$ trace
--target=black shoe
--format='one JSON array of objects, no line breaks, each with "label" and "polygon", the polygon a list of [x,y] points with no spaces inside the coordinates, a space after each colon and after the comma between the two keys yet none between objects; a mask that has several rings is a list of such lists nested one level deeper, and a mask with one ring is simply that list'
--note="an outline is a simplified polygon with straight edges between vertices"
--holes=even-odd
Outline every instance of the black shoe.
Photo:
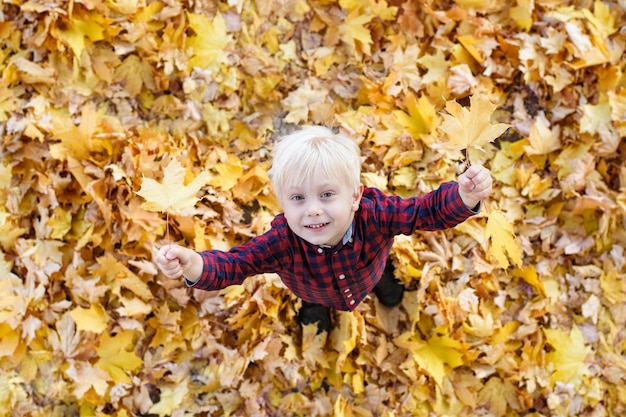
[{"label": "black shoe", "polygon": [[330,308],[314,303],[309,303],[303,300],[302,302],[302,306],[298,314],[298,317],[301,325],[306,325],[316,323],[318,328],[317,334],[330,331],[331,321]]},{"label": "black shoe", "polygon": [[395,269],[389,259],[382,276],[380,280],[376,285],[373,290],[382,305],[389,307],[394,307],[401,304],[405,288],[394,276]]}]

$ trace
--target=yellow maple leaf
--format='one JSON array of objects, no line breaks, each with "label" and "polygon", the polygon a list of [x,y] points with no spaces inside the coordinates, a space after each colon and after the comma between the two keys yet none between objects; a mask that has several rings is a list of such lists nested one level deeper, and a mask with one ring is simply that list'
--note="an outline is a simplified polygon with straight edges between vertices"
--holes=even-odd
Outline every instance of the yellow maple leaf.
[{"label": "yellow maple leaf", "polygon": [[104,333],[101,338],[99,347],[96,348],[99,358],[95,365],[109,374],[116,383],[123,383],[127,384],[131,382],[128,372],[133,371],[143,364],[143,360],[135,355],[133,351],[127,350],[132,344],[134,332],[130,331],[122,331],[112,337],[108,333]]},{"label": "yellow maple leaf", "polygon": [[128,268],[121,264],[120,268],[120,272],[123,276],[119,278],[120,285],[134,293],[135,295],[144,300],[148,301],[154,298],[149,286],[137,275],[135,274]]},{"label": "yellow maple leaf", "polygon": [[554,18],[564,23],[565,30],[571,43],[572,52],[576,59],[569,64],[576,69],[608,63],[611,58],[609,43],[607,42],[608,32],[614,30],[613,24],[609,21],[605,21],[603,15],[606,15],[606,11],[601,7],[596,8],[597,16],[595,16],[587,9],[570,7],[572,8],[560,8],[554,11],[546,13],[545,17]]},{"label": "yellow maple leaf", "polygon": [[472,148],[483,151],[482,147],[488,143],[496,139],[511,126],[504,123],[492,123],[491,118],[498,105],[491,102],[485,95],[479,94],[475,94],[470,99],[470,105],[469,109],[461,106],[457,101],[447,101],[445,107],[448,113],[443,115],[443,122],[439,127],[447,136],[447,140],[442,141],[441,144],[444,148],[455,151]]},{"label": "yellow maple leaf", "polygon": [[529,143],[529,146],[524,146],[524,151],[529,155],[544,155],[556,150],[560,149],[561,145],[560,138],[560,126],[556,125],[553,129],[550,128],[549,123],[544,117],[539,117],[531,127],[528,139]]},{"label": "yellow maple leaf", "polygon": [[109,382],[111,379],[107,373],[100,369],[95,367],[87,361],[74,360],[69,362],[69,366],[65,372],[65,374],[75,382],[72,394],[79,398],[84,398],[85,394],[92,388],[99,396],[105,396],[109,387]]},{"label": "yellow maple leaf", "polygon": [[510,405],[518,403],[518,394],[514,385],[510,382],[497,377],[493,377],[488,379],[480,389],[478,396],[478,404],[484,404],[485,408],[490,411],[489,415],[496,416],[503,416],[507,415]]},{"label": "yellow maple leaf", "polygon": [[413,353],[413,359],[417,365],[431,375],[440,387],[450,367],[455,368],[464,364],[464,357],[465,346],[460,342],[451,338],[445,326],[441,326],[435,329],[435,333],[428,340],[422,340],[417,334],[406,332],[394,339],[394,343],[398,346],[407,349]]},{"label": "yellow maple leaf", "polygon": [[591,350],[590,346],[585,346],[584,339],[582,333],[578,327],[574,325],[569,334],[560,329],[543,329],[548,342],[555,350],[546,354],[546,361],[554,365],[554,371],[550,378],[553,384],[559,382],[576,385],[580,383],[583,377],[588,371],[585,361]]},{"label": "yellow maple leaf", "polygon": [[89,309],[78,307],[70,311],[69,313],[76,323],[76,327],[80,330],[85,331],[89,331],[100,334],[106,329],[109,318],[105,309],[101,306],[96,304],[92,304]]},{"label": "yellow maple leaf", "polygon": [[196,195],[200,188],[205,185],[208,180],[208,173],[202,172],[192,180],[189,184],[185,185],[185,179],[187,171],[177,160],[172,160],[165,169],[162,184],[150,178],[144,178],[142,184],[141,189],[136,193],[147,201],[140,206],[145,210],[159,212],[180,212],[186,209],[193,207],[199,199]]},{"label": "yellow maple leaf", "polygon": [[393,113],[399,123],[415,138],[419,138],[432,132],[439,123],[440,119],[434,107],[426,96],[421,96],[418,100],[413,93],[408,93],[405,99],[405,103],[408,113],[401,110],[395,110]]},{"label": "yellow maple leaf", "polygon": [[134,14],[133,23],[137,25],[144,23],[148,23],[154,19],[154,17],[167,6],[161,2],[155,2],[148,4],[139,4],[133,0],[116,0],[118,1],[111,1],[115,8],[126,14]]},{"label": "yellow maple leaf", "polygon": [[425,369],[435,380],[440,387],[447,372],[447,367],[454,368],[464,365],[463,354],[464,347],[462,343],[449,337],[447,328],[442,327],[437,329],[438,333],[434,334],[425,344],[414,351],[414,358],[421,368]]},{"label": "yellow maple leaf", "polygon": [[65,43],[71,48],[77,58],[80,58],[88,40],[92,42],[96,42],[104,39],[104,31],[103,27],[109,24],[105,19],[103,14],[95,13],[86,13],[82,15],[78,13],[74,13],[63,26],[64,29],[53,27],[51,32],[56,38]]},{"label": "yellow maple leaf", "polygon": [[256,165],[244,174],[240,176],[236,185],[232,190],[233,196],[244,202],[251,202],[257,200],[258,196],[269,195],[269,183],[270,183],[266,168],[261,165]]},{"label": "yellow maple leaf", "polygon": [[94,135],[98,132],[105,108],[97,109],[93,103],[88,103],[82,109],[80,122],[77,126],[69,115],[56,113],[52,123],[53,128],[51,131],[54,139],[60,139],[59,143],[50,144],[50,152],[53,157],[62,160],[66,159],[71,156],[82,160],[86,160],[90,159],[92,151],[96,151],[101,149],[98,142],[94,140]]},{"label": "yellow maple leaf", "polygon": [[147,60],[144,60],[135,55],[130,55],[114,70],[113,79],[116,82],[123,83],[126,90],[133,96],[139,95],[144,87],[147,87],[154,90],[155,86],[153,75],[153,70],[150,64]]},{"label": "yellow maple leaf", "polygon": [[0,323],[0,357],[6,356],[11,357],[18,346],[20,342],[20,337],[18,332],[13,329],[6,323]]},{"label": "yellow maple leaf", "polygon": [[518,268],[512,271],[512,275],[521,278],[530,285],[539,291],[542,295],[546,294],[544,283],[540,280],[534,265],[526,267]]},{"label": "yellow maple leaf", "polygon": [[15,97],[15,93],[13,89],[9,87],[8,82],[4,81],[0,83],[0,122],[6,122],[9,113],[17,109],[17,98]]},{"label": "yellow maple leaf", "polygon": [[52,216],[48,220],[48,225],[52,230],[50,237],[54,239],[58,239],[62,240],[65,235],[71,230],[72,226],[72,213],[66,211],[60,207],[55,208]]},{"label": "yellow maple leaf", "polygon": [[188,387],[184,384],[178,384],[173,387],[163,387],[162,390],[159,401],[149,409],[149,413],[161,416],[167,416],[172,415],[173,412],[181,408],[181,405],[185,399],[189,391]]},{"label": "yellow maple leaf", "polygon": [[610,126],[611,122],[611,107],[607,95],[602,95],[597,105],[589,104],[582,105],[583,115],[580,121],[580,131],[595,135],[602,124],[603,125]]},{"label": "yellow maple leaf", "polygon": [[509,16],[514,20],[517,26],[521,29],[525,31],[529,31],[532,26],[533,21],[532,14],[534,7],[534,2],[530,0],[516,0],[517,5],[510,8],[509,12]]},{"label": "yellow maple leaf", "polygon": [[484,60],[478,47],[479,39],[471,35],[461,35],[456,37],[459,42],[472,57],[478,62],[482,64]]},{"label": "yellow maple leaf", "polygon": [[321,86],[313,79],[313,85],[310,79],[305,79],[303,83],[296,89],[290,92],[286,98],[282,100],[282,106],[288,113],[283,120],[286,123],[291,123],[296,124],[307,121],[309,117],[309,113],[314,106],[324,103],[327,98],[329,93],[325,88]]},{"label": "yellow maple leaf", "polygon": [[621,273],[620,275],[614,265],[608,264],[604,266],[604,270],[600,277],[600,285],[603,292],[603,297],[611,304],[615,304],[622,303],[625,298],[626,300],[626,281]]},{"label": "yellow maple leaf", "polygon": [[317,334],[317,326],[314,322],[313,324],[303,325],[302,328],[302,348],[301,346],[302,357],[309,365],[313,366],[317,363],[323,367],[328,367],[328,357],[324,349],[327,338],[327,333]]},{"label": "yellow maple leaf", "polygon": [[358,330],[358,321],[354,314],[347,314],[343,312],[339,314],[337,326],[337,331],[330,333],[331,341],[334,348],[338,353],[338,355],[335,363],[337,373],[339,374],[342,366],[344,365],[350,353],[355,349],[357,340]]},{"label": "yellow maple leaf", "polygon": [[614,13],[609,5],[600,0],[595,0],[594,5],[594,11],[592,16],[590,10],[585,8],[582,11],[595,27],[601,32],[603,36],[608,36],[613,34],[620,29],[621,25],[616,25],[616,14]]},{"label": "yellow maple leaf", "polygon": [[417,45],[409,45],[405,48],[397,47],[393,55],[393,60],[392,67],[400,76],[403,87],[415,87],[420,85],[421,78],[419,69],[416,62],[421,51]]},{"label": "yellow maple leaf", "polygon": [[415,61],[423,69],[427,71],[422,77],[422,84],[440,83],[447,78],[447,73],[450,67],[450,63],[441,49],[437,49],[433,55],[425,54]]},{"label": "yellow maple leaf", "polygon": [[359,10],[354,10],[346,16],[345,23],[340,26],[341,39],[347,44],[352,51],[359,52],[363,52],[369,56],[371,53],[371,44],[373,43],[370,30],[364,26],[372,20],[372,16],[368,14],[360,14]]},{"label": "yellow maple leaf", "polygon": [[214,167],[217,172],[217,175],[215,175],[209,180],[209,184],[216,188],[224,190],[230,190],[236,185],[244,173],[244,167],[240,159],[233,155],[229,155],[229,160],[224,163],[216,163]]},{"label": "yellow maple leaf", "polygon": [[490,240],[490,245],[488,253],[497,260],[498,264],[503,268],[507,268],[510,264],[509,259],[517,266],[521,266],[522,262],[521,257],[521,248],[516,240],[512,225],[500,211],[496,210],[490,210],[485,231],[486,240]]},{"label": "yellow maple leaf", "polygon": [[374,16],[378,17],[383,20],[394,20],[397,14],[398,8],[394,6],[389,6],[388,2],[384,0],[340,0],[339,5],[350,12],[359,11],[361,12],[366,11]]},{"label": "yellow maple leaf", "polygon": [[232,38],[226,31],[226,22],[221,13],[217,13],[211,22],[205,14],[194,14],[190,13],[188,16],[190,27],[197,35],[187,38],[186,47],[191,49],[192,56],[189,60],[190,71],[195,67],[199,67],[216,73],[219,69],[221,64],[227,62],[227,55],[225,51],[226,46],[231,42]]}]

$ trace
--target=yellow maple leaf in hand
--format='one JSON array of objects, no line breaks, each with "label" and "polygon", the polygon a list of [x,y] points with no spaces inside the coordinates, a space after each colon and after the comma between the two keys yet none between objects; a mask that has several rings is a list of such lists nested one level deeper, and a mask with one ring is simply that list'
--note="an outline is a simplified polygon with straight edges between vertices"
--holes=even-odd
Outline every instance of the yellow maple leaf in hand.
[{"label": "yellow maple leaf in hand", "polygon": [[446,101],[446,108],[448,114],[443,114],[444,120],[439,127],[447,136],[447,140],[441,142],[442,146],[447,149],[456,151],[466,149],[474,148],[482,151],[482,147],[488,143],[493,141],[508,129],[511,125],[503,123],[492,123],[491,119],[497,105],[492,103],[485,95],[473,95],[470,99],[470,109],[463,107],[455,101]]},{"label": "yellow maple leaf in hand", "polygon": [[141,189],[136,193],[147,201],[140,206],[145,210],[159,212],[179,212],[194,206],[198,199],[196,195],[200,188],[206,184],[209,178],[207,173],[203,172],[193,179],[189,184],[185,185],[185,179],[187,170],[176,160],[172,160],[165,169],[162,184],[150,178],[144,178],[142,184]]}]

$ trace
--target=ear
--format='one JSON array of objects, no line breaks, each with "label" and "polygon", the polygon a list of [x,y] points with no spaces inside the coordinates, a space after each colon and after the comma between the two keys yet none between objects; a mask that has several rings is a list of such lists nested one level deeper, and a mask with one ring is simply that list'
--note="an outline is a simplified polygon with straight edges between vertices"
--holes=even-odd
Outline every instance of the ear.
[{"label": "ear", "polygon": [[363,193],[364,189],[364,187],[362,183],[361,182],[358,186],[357,190],[354,192],[353,196],[352,207],[352,211],[355,212],[358,210]]}]

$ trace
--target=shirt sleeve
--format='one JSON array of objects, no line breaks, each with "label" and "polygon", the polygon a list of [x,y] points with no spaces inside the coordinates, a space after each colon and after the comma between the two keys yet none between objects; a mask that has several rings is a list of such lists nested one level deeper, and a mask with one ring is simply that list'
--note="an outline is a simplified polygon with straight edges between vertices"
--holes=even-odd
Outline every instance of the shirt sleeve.
[{"label": "shirt sleeve", "polygon": [[241,284],[247,277],[264,273],[270,273],[278,271],[288,253],[281,241],[278,230],[273,228],[264,234],[251,239],[248,243],[234,247],[228,251],[212,250],[199,252],[203,261],[203,270],[197,281],[191,282],[186,279],[186,284],[190,287],[209,291],[222,289],[231,285]]},{"label": "shirt sleeve", "polygon": [[473,209],[468,208],[463,202],[458,191],[458,182],[451,181],[443,183],[435,190],[424,195],[407,198],[402,198],[398,196],[386,196],[381,193],[376,197],[378,218],[381,225],[393,235],[402,234],[410,235],[417,230],[432,231],[442,230],[451,228],[479,212],[480,204]]}]

